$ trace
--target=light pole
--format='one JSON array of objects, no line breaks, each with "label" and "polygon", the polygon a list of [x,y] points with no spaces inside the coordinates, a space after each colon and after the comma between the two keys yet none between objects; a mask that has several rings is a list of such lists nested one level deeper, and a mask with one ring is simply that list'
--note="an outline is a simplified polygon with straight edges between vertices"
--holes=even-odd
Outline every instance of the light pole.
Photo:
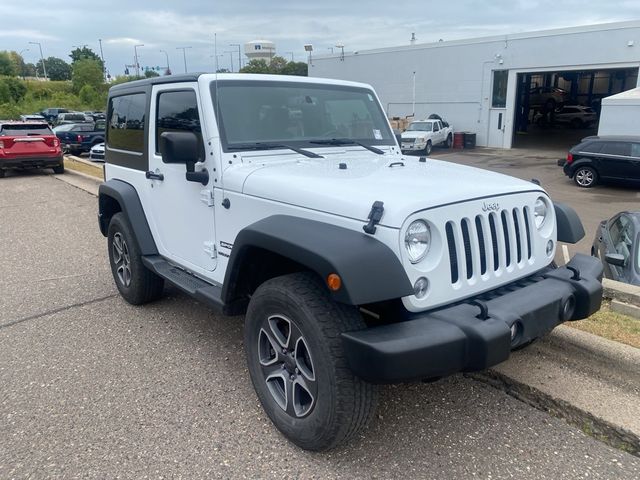
[{"label": "light pole", "polygon": [[334,48],[332,47],[327,47],[327,49],[331,51],[331,54],[335,53],[334,52]]},{"label": "light pole", "polygon": [[285,54],[290,54],[291,56],[291,62],[295,61],[294,60],[294,52],[290,51],[291,52],[285,52]]},{"label": "light pole", "polygon": [[187,73],[187,66],[186,53],[186,49],[190,49],[193,47],[189,46],[185,46],[187,47],[176,47],[177,50],[182,50],[183,54],[184,65],[185,73]]},{"label": "light pole", "polygon": [[105,64],[103,51],[102,44],[102,39],[99,39],[99,46],[101,59],[103,67],[103,75],[105,82],[107,81],[106,66]]},{"label": "light pole", "polygon": [[239,44],[229,44],[229,46],[236,46],[238,49],[238,69],[239,71],[242,67],[241,49],[241,45]]},{"label": "light pole", "polygon": [[167,71],[168,73],[166,74],[171,74],[171,72],[169,62],[169,58],[168,53],[164,50],[160,50],[160,52],[165,54],[166,58]]},{"label": "light pole", "polygon": [[137,50],[138,47],[142,47],[145,45],[143,44],[136,44],[138,45],[134,45],[134,58],[136,73],[136,78],[140,78],[139,65]]},{"label": "light pole", "polygon": [[21,73],[24,81],[25,77],[25,64],[24,59],[22,56],[23,52],[29,51],[31,49],[27,48],[22,50],[21,50],[18,55],[22,58],[22,62],[21,67],[22,65],[21,71],[22,69]]},{"label": "light pole", "polygon": [[341,49],[341,53],[340,60],[343,61],[344,61],[344,45],[342,44],[338,44],[334,47]]},{"label": "light pole", "polygon": [[310,67],[312,64],[312,57],[313,45],[311,44],[305,44],[304,47],[305,51],[308,52],[308,63]]},{"label": "light pole", "polygon": [[215,59],[214,61],[215,65],[214,65],[216,74],[219,70],[219,65],[218,58],[224,56],[224,54],[216,54],[214,55],[210,55],[210,58],[214,58]]},{"label": "light pole", "polygon": [[41,62],[42,62],[44,77],[46,81],[48,78],[47,72],[42,50],[41,43],[37,42],[28,42],[29,44],[38,45],[41,57]]},{"label": "light pole", "polygon": [[223,53],[228,53],[230,56],[230,63],[231,71],[233,74],[234,69],[233,60],[233,54],[236,52],[232,51],[226,51]]}]

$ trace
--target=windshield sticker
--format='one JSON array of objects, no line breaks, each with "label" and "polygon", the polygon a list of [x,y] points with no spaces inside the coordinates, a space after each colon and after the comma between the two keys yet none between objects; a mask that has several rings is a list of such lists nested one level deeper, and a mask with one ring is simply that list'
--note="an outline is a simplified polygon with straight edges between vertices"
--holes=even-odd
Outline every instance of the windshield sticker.
[{"label": "windshield sticker", "polygon": [[378,140],[382,140],[382,136],[381,131],[377,129],[373,129],[373,134],[375,139]]}]

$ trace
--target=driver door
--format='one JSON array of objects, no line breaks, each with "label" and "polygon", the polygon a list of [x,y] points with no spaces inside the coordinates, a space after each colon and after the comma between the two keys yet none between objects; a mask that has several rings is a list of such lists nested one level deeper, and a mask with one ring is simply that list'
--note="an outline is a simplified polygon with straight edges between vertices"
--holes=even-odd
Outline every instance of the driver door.
[{"label": "driver door", "polygon": [[[201,143],[206,136],[200,121],[202,114],[196,82],[176,85],[153,85],[150,109],[149,146],[149,176],[147,189],[150,223],[160,253],[171,261],[193,272],[204,274],[214,270],[216,266],[213,196],[212,182],[205,186],[200,183],[186,180],[186,165],[164,163],[159,148],[159,137],[164,132],[194,132]],[[213,179],[211,160],[204,155],[203,162],[196,164],[196,170],[207,169]]]}]

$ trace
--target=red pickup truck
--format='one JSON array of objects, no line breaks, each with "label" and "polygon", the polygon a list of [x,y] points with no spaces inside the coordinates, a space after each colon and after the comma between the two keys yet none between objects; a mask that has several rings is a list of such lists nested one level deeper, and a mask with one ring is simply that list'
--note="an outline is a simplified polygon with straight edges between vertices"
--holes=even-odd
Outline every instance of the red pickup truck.
[{"label": "red pickup truck", "polygon": [[0,121],[0,177],[4,177],[7,170],[14,169],[47,168],[52,168],[55,173],[59,174],[64,173],[63,153],[61,148],[60,141],[45,122],[11,121]]}]

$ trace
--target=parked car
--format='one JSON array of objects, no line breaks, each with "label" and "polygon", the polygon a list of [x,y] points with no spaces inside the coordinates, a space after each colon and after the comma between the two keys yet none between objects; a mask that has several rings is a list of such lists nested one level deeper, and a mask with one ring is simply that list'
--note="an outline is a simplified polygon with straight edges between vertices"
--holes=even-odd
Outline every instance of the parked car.
[{"label": "parked car", "polygon": [[564,104],[567,100],[569,95],[567,91],[557,87],[535,87],[529,90],[529,107],[544,107],[545,111],[552,111],[556,108]]},{"label": "parked car", "polygon": [[413,121],[401,135],[401,149],[403,153],[414,152],[424,153],[429,156],[434,145],[443,145],[450,148],[453,140],[453,128],[439,117],[435,115],[434,116],[438,118],[429,118],[425,120]]},{"label": "parked car", "polygon": [[4,177],[7,170],[14,169],[47,168],[53,168],[54,172],[59,174],[64,173],[63,157],[59,139],[53,133],[48,124],[44,122],[0,121],[0,177]]},{"label": "parked car", "polygon": [[20,120],[23,121],[28,121],[45,122],[46,120],[42,115],[34,114],[27,114],[25,115],[20,115]]},{"label": "parked car", "polygon": [[617,214],[611,218],[600,223],[594,239],[591,253],[602,260],[605,277],[622,282],[636,285],[640,285],[640,211],[632,212],[625,211]]},{"label": "parked car", "polygon": [[89,157],[91,161],[104,161],[105,155],[105,143],[98,143],[91,148]]},{"label": "parked car", "polygon": [[70,110],[62,108],[48,108],[44,110],[39,113],[46,119],[48,123],[52,124],[57,118],[59,114],[69,112]]},{"label": "parked car", "polygon": [[77,123],[61,125],[54,128],[54,132],[60,141],[64,150],[74,155],[78,155],[84,152],[89,152],[92,147],[105,141],[105,122],[101,121],[96,123]]},{"label": "parked car", "polygon": [[597,114],[592,108],[579,105],[570,105],[561,107],[550,113],[540,113],[535,116],[535,122],[539,125],[546,125],[546,124],[571,126],[573,128],[588,128],[597,121]]},{"label": "parked car", "polygon": [[106,115],[104,112],[100,111],[85,111],[81,113],[83,113],[87,116],[91,117],[92,118],[94,122],[101,120],[105,120],[106,119]]},{"label": "parked car", "polygon": [[583,139],[581,143],[571,148],[565,160],[559,160],[558,164],[563,167],[564,174],[573,179],[578,186],[585,188],[593,187],[601,180],[631,182],[635,183],[640,182],[640,136],[591,136]]},{"label": "parked car", "polygon": [[58,115],[55,121],[55,125],[61,125],[71,123],[93,123],[95,119],[81,112],[66,112]]}]

